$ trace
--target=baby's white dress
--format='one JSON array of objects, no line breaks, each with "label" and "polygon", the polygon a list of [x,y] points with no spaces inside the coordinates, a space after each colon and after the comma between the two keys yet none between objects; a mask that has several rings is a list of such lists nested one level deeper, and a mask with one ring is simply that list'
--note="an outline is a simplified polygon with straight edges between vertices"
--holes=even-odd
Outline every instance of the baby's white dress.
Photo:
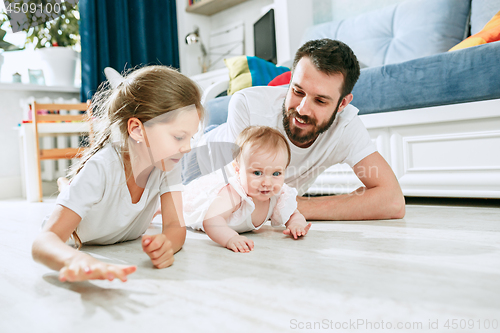
[{"label": "baby's white dress", "polygon": [[[240,233],[258,229],[270,218],[272,227],[279,227],[284,225],[297,208],[297,191],[285,184],[277,195],[271,197],[267,216],[258,227],[254,226],[251,219],[251,215],[255,208],[254,200],[246,194],[239,180],[235,176],[228,179],[229,184],[234,188],[241,198],[241,205],[229,218],[228,226],[237,232]],[[186,226],[190,227],[196,230],[203,230],[203,220],[210,206],[222,188],[227,185],[219,169],[217,172],[209,174],[197,179],[186,185],[182,193],[183,197],[183,209]]]}]

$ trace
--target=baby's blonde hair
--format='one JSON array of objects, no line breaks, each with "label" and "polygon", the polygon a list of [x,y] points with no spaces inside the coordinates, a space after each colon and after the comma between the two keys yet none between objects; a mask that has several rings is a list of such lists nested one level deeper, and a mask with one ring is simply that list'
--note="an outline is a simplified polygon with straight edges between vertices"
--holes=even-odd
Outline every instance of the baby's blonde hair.
[{"label": "baby's blonde hair", "polygon": [[235,161],[239,163],[239,159],[241,158],[242,152],[245,147],[250,147],[259,151],[272,153],[273,152],[277,153],[281,150],[287,153],[287,161],[286,168],[290,164],[291,156],[290,147],[284,135],[275,129],[267,126],[249,126],[240,133],[236,140],[237,150],[233,152],[233,157]]},{"label": "baby's blonde hair", "polygon": [[[201,101],[201,93],[196,84],[190,79],[171,67],[155,65],[132,70],[126,74],[123,82],[117,87],[113,89],[108,82],[104,82],[92,99],[91,107],[92,121],[97,120],[98,125],[94,127],[94,138],[79,162],[73,166],[68,175],[70,179],[78,174],[82,169],[87,161],[107,144],[112,141],[112,128],[118,128],[120,133],[123,153],[128,153],[128,120],[133,117],[139,119],[143,124],[168,112],[192,105],[196,107],[200,120],[204,118],[204,111]],[[74,231],[73,236],[78,247],[81,248],[81,241]]]}]

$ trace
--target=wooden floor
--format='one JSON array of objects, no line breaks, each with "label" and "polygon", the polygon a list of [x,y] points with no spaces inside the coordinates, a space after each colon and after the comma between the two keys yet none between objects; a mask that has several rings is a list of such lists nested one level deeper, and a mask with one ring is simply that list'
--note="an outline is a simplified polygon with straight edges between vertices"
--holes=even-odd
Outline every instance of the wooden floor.
[{"label": "wooden floor", "polygon": [[[0,201],[0,332],[307,332],[389,331],[396,332],[500,332],[500,206],[497,201],[455,201],[435,199],[409,199],[404,220],[379,221],[316,222],[304,239],[295,241],[269,226],[247,236],[255,241],[255,250],[248,254],[233,253],[211,242],[204,233],[189,232],[185,247],[177,254],[174,266],[161,270],[153,269],[138,240],[104,247],[86,246],[83,250],[109,262],[136,264],[139,268],[126,283],[103,281],[76,283],[60,283],[55,273],[31,260],[31,243],[38,232],[42,218],[52,210],[55,201],[50,198],[48,202],[31,204],[18,200]],[[158,226],[153,224],[148,233],[159,232]]]}]

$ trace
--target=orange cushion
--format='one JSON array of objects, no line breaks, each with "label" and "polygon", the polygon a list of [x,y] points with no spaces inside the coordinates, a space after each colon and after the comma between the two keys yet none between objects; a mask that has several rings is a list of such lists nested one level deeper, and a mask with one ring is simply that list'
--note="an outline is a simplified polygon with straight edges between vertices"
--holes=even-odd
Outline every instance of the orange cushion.
[{"label": "orange cushion", "polygon": [[469,37],[458,44],[448,51],[453,51],[466,48],[491,42],[500,41],[500,10],[485,26],[481,31],[476,34]]}]

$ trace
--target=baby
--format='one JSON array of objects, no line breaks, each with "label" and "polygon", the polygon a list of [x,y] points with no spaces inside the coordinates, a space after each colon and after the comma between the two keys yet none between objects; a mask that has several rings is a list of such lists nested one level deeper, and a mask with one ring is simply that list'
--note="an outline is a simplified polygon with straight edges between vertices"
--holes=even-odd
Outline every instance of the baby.
[{"label": "baby", "polygon": [[184,214],[186,225],[194,229],[203,230],[213,240],[219,244],[235,252],[248,252],[254,249],[253,241],[239,234],[245,232],[259,229],[267,220],[271,219],[271,225],[275,227],[285,226],[284,234],[291,235],[296,239],[307,234],[311,226],[297,209],[296,190],[284,184],[285,171],[290,162],[290,148],[284,136],[278,131],[272,128],[264,126],[251,126],[242,131],[235,144],[240,148],[235,153],[233,165],[237,177],[230,177],[227,185],[220,171],[204,176],[188,184],[183,192]]}]

